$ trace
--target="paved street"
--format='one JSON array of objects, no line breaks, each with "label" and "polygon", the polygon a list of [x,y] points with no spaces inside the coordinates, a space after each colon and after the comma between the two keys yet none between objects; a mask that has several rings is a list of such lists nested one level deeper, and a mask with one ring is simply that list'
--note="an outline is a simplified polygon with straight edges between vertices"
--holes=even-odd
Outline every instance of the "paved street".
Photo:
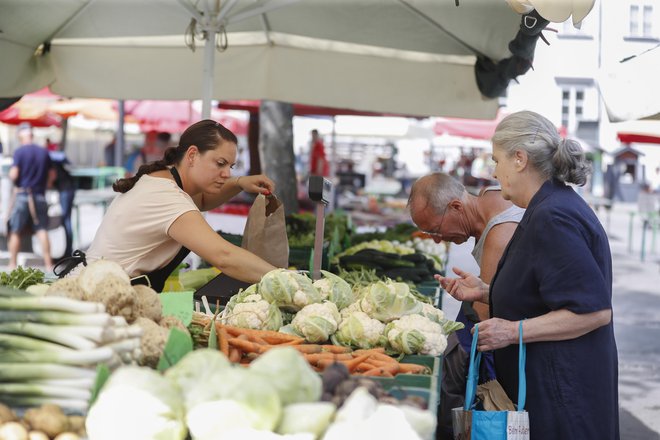
[{"label": "paved street", "polygon": [[[637,210],[635,204],[619,204],[614,206],[609,219],[604,211],[598,213],[609,235],[613,261],[613,299],[615,330],[619,355],[619,383],[621,436],[622,440],[660,440],[660,234],[656,239],[656,253],[650,253],[651,231],[647,231],[645,263],[640,260],[642,233],[641,220],[636,216],[633,223],[632,252],[629,251],[629,212]],[[478,268],[470,254],[473,244],[469,242],[459,246],[451,245],[449,267],[456,266],[477,272]],[[445,294],[443,298],[443,308],[449,316],[455,316],[459,303]]]}]

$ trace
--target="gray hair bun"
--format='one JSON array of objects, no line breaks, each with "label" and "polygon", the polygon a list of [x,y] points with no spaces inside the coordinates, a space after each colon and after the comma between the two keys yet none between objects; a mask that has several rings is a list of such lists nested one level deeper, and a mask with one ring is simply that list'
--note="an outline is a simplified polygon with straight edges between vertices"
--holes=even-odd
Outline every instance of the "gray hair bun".
[{"label": "gray hair bun", "polygon": [[552,161],[554,172],[554,177],[562,181],[569,183],[573,183],[581,186],[586,183],[587,177],[591,170],[586,160],[583,149],[578,142],[570,139],[562,139],[558,144],[552,157]]}]

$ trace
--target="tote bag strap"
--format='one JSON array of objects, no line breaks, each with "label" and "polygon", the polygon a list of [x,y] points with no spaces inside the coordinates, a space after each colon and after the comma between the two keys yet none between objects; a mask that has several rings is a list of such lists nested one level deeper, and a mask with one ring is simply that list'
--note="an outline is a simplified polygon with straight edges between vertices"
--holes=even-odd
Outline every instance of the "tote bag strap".
[{"label": "tote bag strap", "polygon": [[475,324],[474,331],[470,353],[470,360],[467,379],[466,390],[466,396],[464,406],[464,410],[468,411],[472,408],[474,401],[478,384],[481,357],[482,353],[477,351],[478,331],[478,324]]},{"label": "tote bag strap", "polygon": [[522,319],[519,323],[519,375],[518,398],[518,411],[523,411],[525,406],[526,400],[526,374],[525,370],[526,364],[526,347],[523,341],[523,323]]},{"label": "tote bag strap", "polygon": [[[477,352],[478,332],[478,324],[474,325],[474,333],[470,353],[470,361],[467,380],[465,401],[464,406],[464,410],[470,410],[473,406],[479,379],[479,370],[481,358],[481,352]],[[519,322],[519,368],[518,411],[523,411],[526,403],[526,374],[525,370],[526,362],[526,347],[523,341],[523,330],[522,321]]]}]

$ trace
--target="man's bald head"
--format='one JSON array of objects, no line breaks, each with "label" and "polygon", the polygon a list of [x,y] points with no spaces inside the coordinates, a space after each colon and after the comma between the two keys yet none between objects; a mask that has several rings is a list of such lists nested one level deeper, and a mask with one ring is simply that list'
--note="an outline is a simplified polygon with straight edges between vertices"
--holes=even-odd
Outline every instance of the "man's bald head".
[{"label": "man's bald head", "polygon": [[454,200],[462,200],[466,191],[464,186],[456,179],[444,173],[437,172],[419,178],[411,188],[411,193],[408,201],[408,205],[412,213],[429,208],[435,215],[441,215],[449,203]]}]

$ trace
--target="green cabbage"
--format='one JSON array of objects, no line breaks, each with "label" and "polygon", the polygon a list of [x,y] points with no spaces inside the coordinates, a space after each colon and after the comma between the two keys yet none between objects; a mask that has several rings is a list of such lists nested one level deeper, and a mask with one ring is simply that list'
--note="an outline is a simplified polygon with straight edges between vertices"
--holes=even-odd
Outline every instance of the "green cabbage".
[{"label": "green cabbage", "polygon": [[323,278],[316,280],[313,284],[323,295],[324,298],[336,304],[337,308],[340,310],[346,307],[355,301],[355,297],[351,286],[344,280],[338,276],[329,272],[321,270]]},{"label": "green cabbage", "polygon": [[309,304],[322,302],[323,296],[313,285],[311,279],[304,275],[296,272],[283,269],[276,269],[264,275],[258,285],[258,291],[265,300],[276,305],[286,311],[297,311]]},{"label": "green cabbage", "polygon": [[336,405],[330,402],[314,402],[310,403],[304,403],[292,404],[285,407],[280,424],[276,431],[281,434],[313,433],[316,438],[320,438],[329,425],[336,412]]},{"label": "green cabbage", "polygon": [[[211,376],[221,378],[224,371],[231,369],[231,364],[225,355],[216,349],[209,349],[205,348],[196,350],[186,355],[177,363],[165,372],[165,378],[179,390],[184,397],[184,404],[189,408],[200,388],[207,388],[208,384],[207,379]],[[199,380],[203,376],[206,380]]]},{"label": "green cabbage", "polygon": [[372,318],[376,319],[382,322],[389,322],[399,318],[405,315],[418,313],[422,310],[422,305],[411,293],[408,284],[389,281],[385,282],[379,281],[368,286],[363,290],[360,308]]},{"label": "green cabbage", "polygon": [[288,405],[294,403],[314,402],[320,400],[322,389],[322,381],[320,377],[310,366],[300,353],[290,347],[278,347],[270,350],[260,356],[250,364],[248,371],[252,372],[254,376],[262,376],[275,387],[283,405]]}]

